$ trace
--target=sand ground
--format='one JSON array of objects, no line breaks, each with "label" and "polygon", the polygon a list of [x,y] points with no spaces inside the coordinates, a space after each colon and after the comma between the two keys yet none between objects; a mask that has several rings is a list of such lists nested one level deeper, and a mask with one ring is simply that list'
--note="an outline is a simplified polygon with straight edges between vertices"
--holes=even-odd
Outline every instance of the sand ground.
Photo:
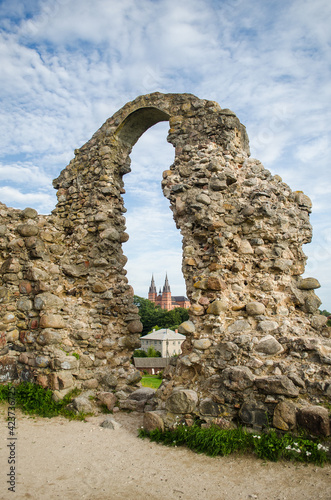
[{"label": "sand ground", "polygon": [[90,417],[87,422],[69,421],[61,417],[51,419],[33,418],[23,415],[17,411],[17,439],[15,443],[16,473],[16,483],[15,492],[8,491],[7,476],[9,469],[8,431],[5,417],[6,409],[2,406],[0,410],[0,500],[14,499],[115,500],[243,500],[248,499],[271,500],[331,500],[331,464],[322,468],[311,465],[295,465],[291,463],[267,463],[253,457],[237,456],[211,458],[203,455],[198,455],[184,448],[170,448],[137,438],[137,430],[142,424],[142,413],[117,413],[115,418],[122,426],[114,430],[99,427],[105,416]]}]

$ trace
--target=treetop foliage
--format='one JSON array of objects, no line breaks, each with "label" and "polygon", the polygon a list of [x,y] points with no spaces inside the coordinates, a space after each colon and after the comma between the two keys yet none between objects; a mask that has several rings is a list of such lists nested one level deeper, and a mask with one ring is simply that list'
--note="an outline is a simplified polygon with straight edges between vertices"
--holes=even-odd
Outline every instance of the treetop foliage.
[{"label": "treetop foliage", "polygon": [[173,330],[177,329],[180,324],[188,319],[188,310],[183,308],[176,308],[170,311],[167,311],[162,309],[149,300],[135,295],[134,298],[134,303],[139,309],[139,313],[143,328],[141,335],[143,336],[149,333],[156,327],[156,329],[164,328],[168,328]]},{"label": "treetop foliage", "polygon": [[145,350],[139,349],[134,351],[133,357],[149,357],[153,358],[157,357],[161,357],[161,352],[157,350],[152,346],[148,348],[147,352],[143,351]]},{"label": "treetop foliage", "polygon": [[[331,316],[331,313],[326,310],[324,310],[320,311],[321,314],[327,317],[330,316]],[[328,319],[327,325],[330,326],[331,326],[331,318],[329,321]]]}]

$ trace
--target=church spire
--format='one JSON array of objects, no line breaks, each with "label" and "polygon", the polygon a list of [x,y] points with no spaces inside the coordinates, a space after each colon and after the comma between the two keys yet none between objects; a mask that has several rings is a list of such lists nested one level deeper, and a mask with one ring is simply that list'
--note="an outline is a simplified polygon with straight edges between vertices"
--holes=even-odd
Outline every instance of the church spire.
[{"label": "church spire", "polygon": [[154,278],[154,277],[152,274],[151,284],[149,288],[149,294],[152,293],[156,293],[156,288]]},{"label": "church spire", "polygon": [[153,302],[155,302],[157,297],[157,293],[154,278],[154,277],[152,274],[151,284],[149,288],[148,297],[149,300]]},{"label": "church spire", "polygon": [[166,276],[165,281],[163,289],[163,293],[171,293],[170,286],[168,280],[167,273]]},{"label": "church spire", "polygon": [[167,310],[171,310],[172,306],[172,300],[170,286],[168,280],[167,273],[166,276],[164,285],[162,295],[161,308]]}]

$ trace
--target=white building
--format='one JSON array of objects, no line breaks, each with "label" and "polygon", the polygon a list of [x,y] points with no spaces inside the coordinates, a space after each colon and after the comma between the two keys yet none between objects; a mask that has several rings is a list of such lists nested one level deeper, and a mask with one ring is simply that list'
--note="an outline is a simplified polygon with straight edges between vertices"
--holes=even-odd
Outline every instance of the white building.
[{"label": "white building", "polygon": [[153,332],[140,338],[141,342],[141,349],[147,352],[150,347],[152,347],[157,351],[161,352],[161,356],[164,358],[173,356],[173,355],[181,353],[181,346],[183,342],[186,338],[185,336],[169,329],[161,329],[159,330],[153,330]]}]

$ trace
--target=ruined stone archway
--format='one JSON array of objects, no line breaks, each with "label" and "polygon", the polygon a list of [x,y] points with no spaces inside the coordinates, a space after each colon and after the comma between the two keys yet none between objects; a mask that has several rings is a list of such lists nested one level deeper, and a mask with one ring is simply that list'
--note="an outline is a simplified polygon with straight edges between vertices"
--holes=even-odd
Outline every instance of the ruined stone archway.
[{"label": "ruined stone archway", "polygon": [[[130,171],[130,153],[133,145],[146,130],[157,122],[169,120],[170,127],[167,140],[175,147],[175,161],[163,175],[162,188],[170,203],[175,221],[183,237],[183,256],[182,269],[191,306],[190,319],[181,326],[181,332],[187,335],[183,354],[176,365],[167,370],[162,388],[158,392],[158,408],[166,410],[168,416],[196,414],[208,421],[225,417],[253,425],[264,420],[266,412],[275,420],[275,426],[291,427],[300,401],[313,403],[316,399],[330,396],[330,377],[328,366],[330,358],[329,333],[323,317],[318,314],[319,300],[313,292],[319,285],[315,279],[301,279],[306,259],[301,246],[311,240],[311,227],[309,223],[310,199],[301,192],[293,193],[280,177],[271,175],[258,160],[250,159],[246,131],[234,113],[211,101],[201,100],[190,94],[155,94],[140,97],[127,104],[105,123],[84,146],[75,151],[75,157],[54,182],[59,202],[50,216],[40,216],[30,208],[23,211],[1,208],[2,260],[0,293],[2,313],[0,376],[2,381],[19,378],[34,380],[57,391],[59,398],[74,386],[90,389],[104,388],[125,396],[140,378],[129,361],[133,351],[138,345],[141,328],[137,309],[133,304],[133,291],[127,281],[122,244],[126,239],[123,194],[123,176]],[[282,411],[282,401],[290,401],[291,412]]]}]

